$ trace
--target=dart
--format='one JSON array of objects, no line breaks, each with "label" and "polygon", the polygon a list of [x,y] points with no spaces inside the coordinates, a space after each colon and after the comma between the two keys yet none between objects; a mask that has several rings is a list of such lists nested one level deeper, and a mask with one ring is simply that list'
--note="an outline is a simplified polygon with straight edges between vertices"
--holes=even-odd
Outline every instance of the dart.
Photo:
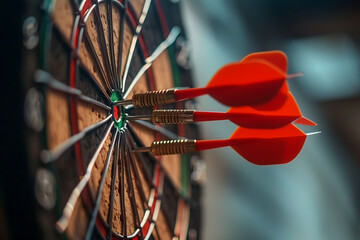
[{"label": "dart", "polygon": [[114,106],[124,105],[128,105],[132,104],[135,108],[148,107],[167,104],[196,97],[207,94],[223,104],[230,106],[238,106],[262,104],[268,101],[276,95],[287,79],[299,76],[297,75],[288,75],[282,70],[266,60],[258,59],[257,60],[232,63],[224,66],[216,73],[205,87],[200,88],[178,89],[171,89],[147,92],[134,94],[132,99],[119,101],[113,103]]},{"label": "dart", "polygon": [[283,84],[278,94],[268,103],[261,105],[234,107],[230,108],[226,113],[220,112],[205,112],[193,110],[179,109],[154,110],[151,115],[135,116],[127,116],[127,120],[149,120],[153,123],[168,124],[182,124],[205,121],[228,120],[240,126],[248,128],[278,128],[294,122],[301,124],[314,126],[317,124],[302,116],[299,106],[298,106],[294,97],[289,91],[287,84]]},{"label": "dart", "polygon": [[248,161],[258,165],[263,165],[284,164],[293,160],[300,152],[308,135],[313,135],[321,132],[315,132],[307,134],[303,132],[292,123],[281,128],[273,129],[250,129],[238,127],[229,139],[215,140],[187,140],[189,139],[161,141],[153,142],[150,147],[145,147],[135,148],[133,152],[150,152],[155,155],[162,155],[181,154],[229,146]]}]

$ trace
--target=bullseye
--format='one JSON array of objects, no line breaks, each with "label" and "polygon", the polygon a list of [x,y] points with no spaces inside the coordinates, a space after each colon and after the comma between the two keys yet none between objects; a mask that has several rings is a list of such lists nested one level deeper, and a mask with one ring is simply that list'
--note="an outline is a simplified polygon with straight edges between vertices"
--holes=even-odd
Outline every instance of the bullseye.
[{"label": "bullseye", "polygon": [[[112,114],[112,118],[114,122],[114,124],[118,129],[119,130],[124,127],[126,120],[125,112],[125,108],[122,106],[112,106],[112,110],[111,108]],[[123,99],[121,95],[118,91],[114,91],[111,96],[110,99],[111,97],[112,102],[118,101]]]},{"label": "bullseye", "polygon": [[119,111],[122,111],[118,109],[120,108],[118,107],[113,107],[113,116],[116,121],[118,121],[120,117]]}]

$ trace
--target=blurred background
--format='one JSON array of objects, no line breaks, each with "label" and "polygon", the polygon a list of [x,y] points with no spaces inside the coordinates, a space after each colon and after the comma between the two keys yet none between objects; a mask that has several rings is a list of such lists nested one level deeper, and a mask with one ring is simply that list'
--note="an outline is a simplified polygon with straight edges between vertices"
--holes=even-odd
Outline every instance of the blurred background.
[{"label": "blurred background", "polygon": [[[183,0],[181,4],[188,37],[190,41],[193,72],[197,86],[204,86],[218,68],[229,62],[241,60],[245,55],[256,51],[281,50],[287,53],[289,60],[289,73],[304,72],[304,76],[290,81],[290,87],[304,115],[318,123],[317,127],[301,127],[305,132],[322,131],[321,135],[309,136],[302,151],[294,161],[286,165],[274,166],[255,166],[243,159],[229,148],[207,151],[202,154],[207,164],[207,179],[203,194],[203,239],[264,239],[275,240],[303,239],[312,240],[359,239],[360,233],[360,180],[359,167],[360,157],[360,2],[353,0],[309,0],[297,1],[275,0],[224,0],[220,1],[198,0]],[[203,139],[217,139],[228,138],[237,127],[229,122],[201,123]],[[200,97],[197,110],[225,111],[228,109],[207,97]]]}]

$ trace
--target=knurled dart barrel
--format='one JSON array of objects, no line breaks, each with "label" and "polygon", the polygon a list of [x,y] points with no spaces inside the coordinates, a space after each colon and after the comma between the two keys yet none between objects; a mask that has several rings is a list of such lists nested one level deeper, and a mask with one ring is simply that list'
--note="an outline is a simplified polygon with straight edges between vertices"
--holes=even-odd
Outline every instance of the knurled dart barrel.
[{"label": "knurled dart barrel", "polygon": [[160,90],[134,94],[132,98],[132,103],[135,108],[140,108],[151,107],[159,105],[164,105],[176,102],[174,92],[176,91],[173,89],[168,89],[164,90]]},{"label": "knurled dart barrel", "polygon": [[161,141],[153,142],[151,146],[151,153],[154,155],[166,155],[179,154],[183,154],[193,152],[197,151],[196,150],[195,143],[196,145],[196,140],[182,139],[180,140],[173,140]]},{"label": "knurled dart barrel", "polygon": [[169,109],[165,110],[154,110],[152,113],[151,119],[153,123],[166,124],[183,124],[190,123],[194,122],[194,116],[193,118],[194,112],[196,110],[176,109]]}]

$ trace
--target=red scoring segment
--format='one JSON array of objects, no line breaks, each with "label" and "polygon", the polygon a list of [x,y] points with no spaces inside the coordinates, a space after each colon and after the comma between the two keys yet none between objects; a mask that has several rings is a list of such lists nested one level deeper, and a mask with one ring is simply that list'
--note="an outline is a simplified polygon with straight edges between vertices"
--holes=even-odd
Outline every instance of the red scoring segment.
[{"label": "red scoring segment", "polygon": [[115,106],[114,108],[113,106],[113,115],[115,119],[115,120],[119,120],[120,116],[119,111],[119,107]]},{"label": "red scoring segment", "polygon": [[292,123],[284,127],[276,129],[256,129],[238,128],[229,139],[217,140],[200,140],[196,141],[196,150],[198,151],[229,146],[231,147],[243,157],[250,162],[259,165],[263,165],[284,164],[289,162],[297,156],[303,147],[307,135],[295,126]]}]

